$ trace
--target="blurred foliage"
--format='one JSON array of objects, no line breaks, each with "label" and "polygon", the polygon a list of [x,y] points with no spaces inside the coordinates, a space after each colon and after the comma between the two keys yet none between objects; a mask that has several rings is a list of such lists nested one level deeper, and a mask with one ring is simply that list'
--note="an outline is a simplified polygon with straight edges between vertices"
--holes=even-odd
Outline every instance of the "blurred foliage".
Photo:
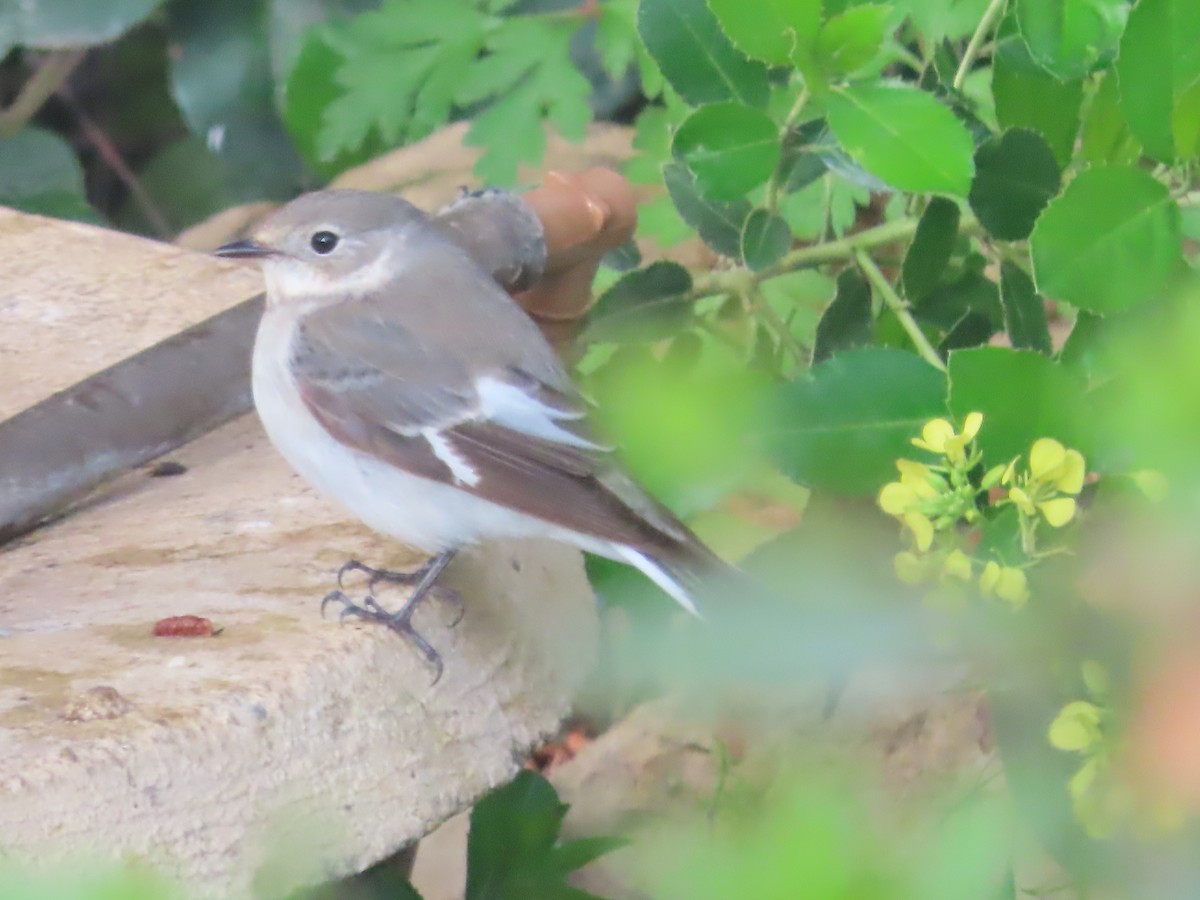
[{"label": "blurred foliage", "polygon": [[[1179,640],[1195,659],[1196,543],[1200,288],[1194,270],[1200,231],[1200,20],[1193,0],[596,0],[93,0],[25,0],[0,6],[0,203],[168,235],[236,201],[285,198],[454,120],[468,120],[481,180],[513,185],[520,166],[539,164],[549,126],[576,140],[594,117],[632,122],[636,152],[625,173],[647,189],[634,253],[601,272],[578,371],[633,468],[725,554],[739,557],[771,594],[710,612],[713,628],[678,632],[621,567],[593,560],[588,567],[601,598],[646,620],[616,655],[614,692],[637,697],[653,684],[750,685],[763,696],[868,664],[955,661],[985,694],[1014,810],[1077,887],[1140,897],[1198,897],[1196,747],[1157,722],[1197,722],[1196,710],[1158,689],[1161,648]],[[1010,897],[1048,890],[1007,871],[1010,819],[985,809],[958,830],[944,827],[942,800],[917,803],[916,830],[874,828],[853,779],[757,799],[721,833],[675,836],[658,858],[696,858],[683,872],[663,863],[655,897]],[[526,778],[513,789],[543,796],[500,842],[474,838],[476,877],[516,886],[513,859],[561,885],[555,806]],[[1179,755],[1193,760],[1191,770],[1156,764]]]}]

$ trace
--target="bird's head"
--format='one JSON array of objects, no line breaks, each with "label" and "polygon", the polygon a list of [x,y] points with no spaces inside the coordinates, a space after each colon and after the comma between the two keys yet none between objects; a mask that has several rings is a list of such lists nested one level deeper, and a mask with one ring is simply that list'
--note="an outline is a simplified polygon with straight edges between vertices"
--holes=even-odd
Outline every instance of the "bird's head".
[{"label": "bird's head", "polygon": [[371,292],[391,280],[399,272],[398,254],[415,227],[423,225],[428,219],[418,208],[398,197],[355,190],[327,190],[303,195],[269,215],[244,239],[225,244],[215,252],[219,257],[261,259],[268,288],[268,303],[281,304],[349,298]]}]

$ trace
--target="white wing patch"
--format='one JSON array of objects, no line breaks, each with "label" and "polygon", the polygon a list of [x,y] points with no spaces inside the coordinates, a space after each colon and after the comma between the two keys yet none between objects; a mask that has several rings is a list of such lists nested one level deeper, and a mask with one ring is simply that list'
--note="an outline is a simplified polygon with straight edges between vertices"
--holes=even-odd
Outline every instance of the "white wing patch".
[{"label": "white wing patch", "polygon": [[489,376],[478,378],[474,386],[479,399],[481,418],[490,419],[503,426],[532,436],[576,447],[593,450],[606,450],[607,448],[578,436],[559,426],[556,421],[569,421],[581,419],[586,413],[581,410],[565,410],[546,405],[513,385]]},{"label": "white wing patch", "polygon": [[421,434],[429,444],[435,455],[450,471],[455,482],[473,487],[480,481],[480,475],[441,432],[434,428],[428,427],[421,430]]}]

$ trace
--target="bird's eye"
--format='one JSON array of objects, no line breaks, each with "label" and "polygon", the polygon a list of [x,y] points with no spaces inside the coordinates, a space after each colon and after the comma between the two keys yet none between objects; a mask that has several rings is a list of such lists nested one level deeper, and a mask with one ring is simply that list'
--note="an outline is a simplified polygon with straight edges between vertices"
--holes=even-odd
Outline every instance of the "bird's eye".
[{"label": "bird's eye", "polygon": [[310,245],[315,252],[322,255],[328,254],[334,250],[340,240],[334,232],[323,230],[313,234],[310,241]]}]

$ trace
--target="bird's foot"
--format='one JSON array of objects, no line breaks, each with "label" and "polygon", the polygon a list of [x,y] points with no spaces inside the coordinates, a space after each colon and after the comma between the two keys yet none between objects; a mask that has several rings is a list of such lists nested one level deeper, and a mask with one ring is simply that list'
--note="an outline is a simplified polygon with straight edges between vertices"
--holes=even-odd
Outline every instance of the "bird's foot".
[{"label": "bird's foot", "polygon": [[398,573],[372,569],[357,561],[350,561],[339,570],[338,581],[340,588],[342,576],[349,571],[361,571],[369,576],[369,591],[377,582],[384,581],[405,584],[416,582],[414,589],[402,608],[394,613],[385,609],[369,594],[358,605],[340,590],[333,591],[324,598],[321,605],[322,615],[330,602],[338,602],[343,607],[339,617],[342,622],[349,616],[379,622],[404,637],[415,646],[435,669],[434,685],[440,678],[444,669],[441,657],[425,637],[416,630],[411,621],[416,609],[427,597],[437,596],[455,606],[457,614],[451,626],[457,625],[463,616],[464,606],[461,596],[452,588],[435,585],[436,579],[456,553],[451,550],[434,557],[414,573]]}]

